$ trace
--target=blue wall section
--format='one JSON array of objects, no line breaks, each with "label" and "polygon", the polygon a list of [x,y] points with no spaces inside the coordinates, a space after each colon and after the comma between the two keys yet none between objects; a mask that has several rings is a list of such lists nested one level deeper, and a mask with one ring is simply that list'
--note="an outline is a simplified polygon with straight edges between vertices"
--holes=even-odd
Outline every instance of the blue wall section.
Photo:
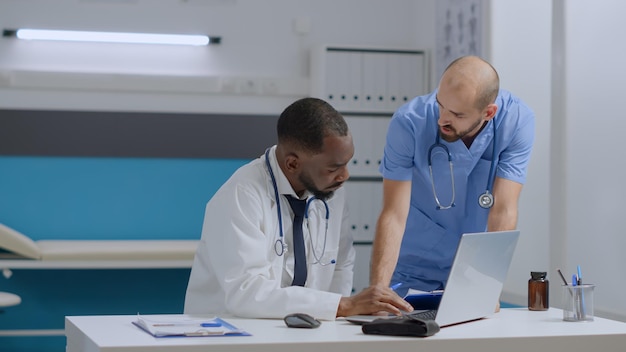
[{"label": "blue wall section", "polygon": [[[6,157],[0,157],[0,221],[34,239],[199,239],[206,202],[234,171],[249,160],[201,159],[36,157]],[[182,313],[189,269],[157,269],[135,270],[14,270],[11,278],[0,277],[0,291],[12,292],[23,297],[20,305],[7,308],[0,315],[0,330],[29,329],[63,329],[65,315]],[[0,337],[0,351],[65,351],[65,340],[64,336],[32,337]]]},{"label": "blue wall section", "polygon": [[[14,270],[11,279],[0,278],[0,289],[15,293],[22,297],[21,305],[6,308],[0,315],[0,330],[31,329],[64,329],[64,316],[70,315],[149,314],[182,314],[186,287],[190,270],[183,269],[136,270]],[[0,336],[0,352],[24,352],[28,351],[49,352],[65,352],[65,336],[29,337],[23,336],[13,337]]]},{"label": "blue wall section", "polygon": [[35,240],[42,239],[199,239],[205,205],[212,195],[231,174],[248,160],[199,159],[77,158],[73,157],[0,157],[0,222],[21,232]]}]

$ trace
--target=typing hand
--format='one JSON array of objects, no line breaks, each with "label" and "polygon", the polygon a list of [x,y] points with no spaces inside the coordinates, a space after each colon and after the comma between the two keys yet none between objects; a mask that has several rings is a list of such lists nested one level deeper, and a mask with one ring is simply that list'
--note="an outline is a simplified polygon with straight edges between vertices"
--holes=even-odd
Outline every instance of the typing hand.
[{"label": "typing hand", "polygon": [[400,316],[404,312],[409,312],[413,310],[412,306],[388,287],[378,286],[372,286],[367,288],[355,295],[348,297],[342,297],[340,301],[337,313],[338,318],[342,316],[378,314],[385,312]]}]

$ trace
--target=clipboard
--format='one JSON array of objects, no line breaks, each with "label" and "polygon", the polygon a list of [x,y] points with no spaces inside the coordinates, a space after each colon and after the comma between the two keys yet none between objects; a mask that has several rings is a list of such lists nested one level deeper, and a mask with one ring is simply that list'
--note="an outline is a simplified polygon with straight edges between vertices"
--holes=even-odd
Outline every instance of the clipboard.
[{"label": "clipboard", "polygon": [[157,338],[168,337],[207,337],[230,336],[250,336],[252,335],[240,329],[220,318],[216,317],[205,319],[191,318],[183,316],[175,316],[165,319],[161,318],[157,319],[150,318],[137,314],[137,320],[131,322],[136,326],[147,333]]}]

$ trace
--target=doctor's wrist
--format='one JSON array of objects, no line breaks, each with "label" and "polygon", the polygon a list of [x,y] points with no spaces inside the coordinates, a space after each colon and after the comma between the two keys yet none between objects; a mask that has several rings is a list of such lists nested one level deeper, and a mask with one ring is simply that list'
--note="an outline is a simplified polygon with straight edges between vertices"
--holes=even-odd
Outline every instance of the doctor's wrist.
[{"label": "doctor's wrist", "polygon": [[338,305],[337,312],[337,317],[343,317],[348,316],[353,314],[349,313],[353,310],[355,305],[353,301],[350,297],[341,297],[341,298]]}]

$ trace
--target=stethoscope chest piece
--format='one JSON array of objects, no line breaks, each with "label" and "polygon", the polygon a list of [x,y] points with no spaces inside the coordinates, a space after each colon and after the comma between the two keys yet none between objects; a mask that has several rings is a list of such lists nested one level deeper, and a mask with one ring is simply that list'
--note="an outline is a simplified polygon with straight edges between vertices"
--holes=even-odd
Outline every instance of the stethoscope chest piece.
[{"label": "stethoscope chest piece", "polygon": [[494,202],[494,197],[488,190],[479,196],[479,203],[480,207],[487,209],[492,207],[492,206]]},{"label": "stethoscope chest piece", "polygon": [[285,244],[281,237],[280,239],[276,240],[274,247],[275,251],[278,256],[282,256],[287,250],[288,247],[286,243]]}]

